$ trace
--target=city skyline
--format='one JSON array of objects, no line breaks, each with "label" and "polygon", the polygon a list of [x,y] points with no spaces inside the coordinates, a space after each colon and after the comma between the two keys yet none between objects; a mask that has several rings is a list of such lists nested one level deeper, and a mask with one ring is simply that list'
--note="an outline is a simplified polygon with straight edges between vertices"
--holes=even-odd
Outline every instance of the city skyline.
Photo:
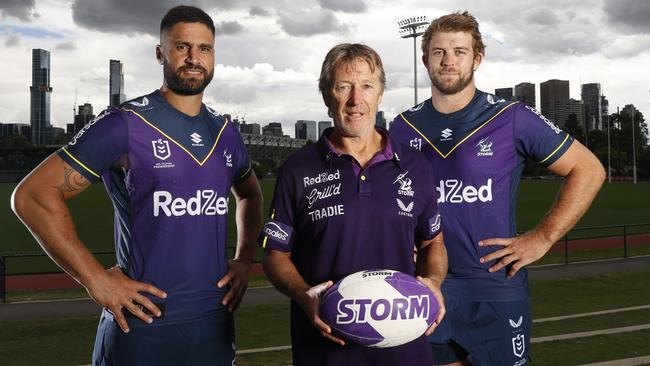
[{"label": "city skyline", "polygon": [[[387,74],[387,87],[381,106],[388,121],[413,104],[412,43],[399,37],[397,21],[412,16],[427,15],[429,20],[452,11],[467,9],[477,17],[487,46],[484,63],[476,74],[477,86],[487,92],[525,82],[538,84],[551,79],[570,80],[570,98],[581,100],[581,84],[600,83],[602,92],[609,100],[610,113],[627,104],[633,104],[647,117],[650,112],[650,75],[641,71],[650,60],[650,26],[644,21],[650,17],[650,3],[639,1],[551,1],[543,5],[530,1],[499,1],[488,4],[478,1],[440,1],[433,5],[423,1],[395,4],[386,1],[346,3],[333,0],[305,1],[299,8],[288,8],[285,1],[220,1],[187,1],[205,9],[213,18],[217,27],[215,76],[205,95],[205,102],[220,112],[263,124],[280,121],[285,134],[292,136],[296,120],[329,120],[317,87],[318,75],[324,54],[334,45],[341,42],[363,42],[376,49],[382,57]],[[29,123],[29,89],[31,74],[31,48],[41,48],[51,52],[51,124],[62,128],[74,118],[71,112],[78,87],[78,104],[92,103],[97,113],[106,106],[109,83],[108,59],[118,59],[123,65],[125,94],[130,99],[158,88],[162,80],[162,71],[154,56],[159,20],[171,3],[147,1],[134,4],[119,0],[45,1],[32,0],[17,4],[0,4],[0,43],[3,47],[0,91],[2,122]],[[424,66],[418,65],[419,102],[429,97],[429,82]],[[519,12],[520,16],[512,19],[495,8],[509,8],[508,14]]]}]

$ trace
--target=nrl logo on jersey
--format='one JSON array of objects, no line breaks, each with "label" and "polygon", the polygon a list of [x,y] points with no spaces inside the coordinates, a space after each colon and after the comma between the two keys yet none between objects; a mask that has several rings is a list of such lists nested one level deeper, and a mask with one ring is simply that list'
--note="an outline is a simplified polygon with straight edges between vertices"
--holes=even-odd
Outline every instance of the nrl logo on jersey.
[{"label": "nrl logo on jersey", "polygon": [[398,175],[393,184],[395,184],[399,183],[398,195],[402,195],[412,197],[414,196],[414,192],[411,187],[412,183],[411,179],[407,177],[408,171]]},{"label": "nrl logo on jersey", "polygon": [[155,157],[163,161],[167,159],[171,156],[171,153],[168,140],[157,139],[159,140],[154,140],[152,141],[153,153]]},{"label": "nrl logo on jersey", "polygon": [[492,142],[490,141],[488,136],[488,138],[481,139],[475,146],[479,148],[479,151],[477,152],[477,156],[493,156],[492,146]]},{"label": "nrl logo on jersey", "polygon": [[422,143],[422,139],[420,138],[415,138],[411,140],[409,140],[409,145],[419,151],[421,151]]}]

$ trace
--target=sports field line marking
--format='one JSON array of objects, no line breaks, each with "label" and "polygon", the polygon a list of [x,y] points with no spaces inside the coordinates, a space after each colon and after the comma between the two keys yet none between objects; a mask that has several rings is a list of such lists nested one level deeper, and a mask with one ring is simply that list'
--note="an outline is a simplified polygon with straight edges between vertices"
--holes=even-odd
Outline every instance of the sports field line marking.
[{"label": "sports field line marking", "polygon": [[[82,297],[78,298],[57,299],[45,300],[35,300],[19,301],[15,301],[8,303],[11,304],[26,304],[49,303],[57,302],[72,301],[84,301],[91,300],[91,298],[89,297]],[[272,288],[273,286],[268,285],[270,286],[266,286],[250,287],[247,290],[247,291]]]},{"label": "sports field line marking", "polygon": [[630,358],[624,359],[614,360],[603,362],[595,363],[580,365],[581,366],[634,366],[646,364],[650,363],[650,356],[644,356],[640,357]]},{"label": "sports field line marking", "polygon": [[631,332],[650,329],[650,324],[645,324],[633,326],[623,327],[606,329],[591,331],[572,333],[549,336],[532,338],[530,343],[540,343],[552,341],[563,340],[603,335],[618,334],[618,333]]},{"label": "sports field line marking", "polygon": [[80,301],[87,301],[92,299],[88,297],[83,297],[81,298],[74,298],[62,299],[42,300],[38,300],[18,301],[7,303],[10,304],[28,304],[49,303],[61,302]]},{"label": "sports field line marking", "polygon": [[[632,326],[599,330],[573,333],[541,337],[536,337],[531,339],[531,343],[541,343],[545,342],[570,339],[613,334],[643,330],[650,329],[650,324],[643,324],[645,325]],[[237,354],[248,354],[291,349],[291,345],[284,345],[286,346],[268,347],[264,348],[248,349],[236,351]]]},{"label": "sports field line marking", "polygon": [[293,347],[290,345],[285,345],[287,346],[282,346],[270,347],[253,349],[239,350],[236,351],[236,354],[240,355],[241,354],[246,354],[257,353],[273,351],[278,351],[291,349]]},{"label": "sports field line marking", "polygon": [[528,269],[539,268],[552,267],[561,266],[576,265],[594,263],[606,262],[624,260],[628,259],[641,258],[650,257],[650,255],[645,254],[643,255],[639,255],[624,257],[609,258],[599,259],[586,260],[567,263],[557,263],[543,264],[527,266]]},{"label": "sports field line marking", "polygon": [[639,310],[650,309],[650,305],[641,305],[643,306],[638,306],[623,308],[613,309],[593,312],[576,314],[563,316],[550,317],[538,319],[534,319],[532,323],[539,323],[562,320],[593,316],[610,314],[629,311]]}]

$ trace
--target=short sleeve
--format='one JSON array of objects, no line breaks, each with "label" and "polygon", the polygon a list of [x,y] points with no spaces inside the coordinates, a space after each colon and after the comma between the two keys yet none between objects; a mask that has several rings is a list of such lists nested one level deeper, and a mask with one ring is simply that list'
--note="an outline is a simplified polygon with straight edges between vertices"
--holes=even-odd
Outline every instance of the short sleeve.
[{"label": "short sleeve", "polygon": [[435,183],[431,165],[427,162],[424,162],[420,165],[424,171],[425,186],[429,188],[425,191],[425,200],[424,209],[418,219],[415,235],[416,245],[422,241],[433,239],[441,232],[441,222],[442,218],[438,209],[437,200],[437,192],[435,188]]},{"label": "short sleeve", "polygon": [[251,161],[244,143],[242,138],[239,132],[235,131],[234,136],[234,158],[233,156],[234,169],[233,184],[237,184],[242,182],[246,180],[252,173],[252,168]]},{"label": "short sleeve", "polygon": [[551,165],[561,157],[571,145],[573,141],[573,137],[564,131],[533,108],[525,104],[521,104],[516,107],[514,122],[514,135],[518,153],[525,158],[530,158],[542,166],[547,167]]},{"label": "short sleeve", "polygon": [[120,156],[128,152],[128,133],[125,119],[121,110],[110,108],[101,113],[87,124],[77,133],[69,144],[61,148],[57,153],[66,162],[87,179],[92,182],[96,181],[102,173],[110,168]]},{"label": "short sleeve", "polygon": [[263,229],[259,239],[259,245],[266,249],[272,249],[285,252],[291,252],[295,240],[294,235],[294,199],[293,192],[295,192],[294,181],[286,171],[284,166],[278,170],[278,176],[275,187],[273,200],[271,204],[270,213],[270,217]]}]

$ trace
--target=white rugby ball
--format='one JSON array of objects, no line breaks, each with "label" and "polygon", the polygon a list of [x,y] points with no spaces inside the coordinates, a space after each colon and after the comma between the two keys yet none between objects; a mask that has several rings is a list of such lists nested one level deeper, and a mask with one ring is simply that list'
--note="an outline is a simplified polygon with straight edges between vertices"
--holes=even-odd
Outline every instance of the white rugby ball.
[{"label": "white rugby ball", "polygon": [[428,288],[413,277],[398,271],[377,269],[361,271],[347,276],[335,284],[322,296],[320,304],[320,316],[332,329],[335,335],[363,346],[383,348],[398,346],[409,342],[421,336],[433,323],[438,315],[439,307],[434,295]]}]

